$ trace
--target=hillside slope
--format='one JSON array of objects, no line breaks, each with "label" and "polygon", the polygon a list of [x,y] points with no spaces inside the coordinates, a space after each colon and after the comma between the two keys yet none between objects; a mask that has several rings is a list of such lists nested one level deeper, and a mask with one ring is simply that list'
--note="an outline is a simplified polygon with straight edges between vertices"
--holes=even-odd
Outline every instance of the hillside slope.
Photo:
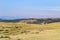
[{"label": "hillside slope", "polygon": [[60,22],[60,18],[37,18],[39,19],[35,18],[30,18],[28,19],[16,19],[8,20],[0,19],[0,22],[5,22],[10,23],[8,22],[15,23],[19,22],[22,23],[33,24],[47,24],[51,23]]},{"label": "hillside slope", "polygon": [[46,24],[33,24],[19,23],[0,23],[0,40],[60,40],[60,30],[59,32],[60,28],[60,23],[56,23]]}]

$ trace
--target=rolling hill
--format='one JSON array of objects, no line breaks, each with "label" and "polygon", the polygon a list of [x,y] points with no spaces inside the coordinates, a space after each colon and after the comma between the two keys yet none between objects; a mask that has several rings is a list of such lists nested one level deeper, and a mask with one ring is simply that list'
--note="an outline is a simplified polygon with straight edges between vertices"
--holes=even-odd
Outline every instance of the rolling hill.
[{"label": "rolling hill", "polygon": [[5,23],[1,22],[0,25],[0,40],[60,40],[60,30],[59,32],[60,28],[60,23],[56,22],[58,23],[45,24],[40,25],[42,24],[33,24],[19,23]]},{"label": "rolling hill", "polygon": [[18,22],[30,24],[46,24],[51,23],[60,22],[60,18],[39,18],[41,19],[34,18],[31,18],[27,19],[18,19],[6,20],[0,19],[0,22],[8,22],[17,23]]},{"label": "rolling hill", "polygon": [[49,18],[45,19],[20,19],[8,20],[4,20],[0,19],[0,40],[60,40],[60,30],[59,32],[60,28],[60,19],[58,18]]}]

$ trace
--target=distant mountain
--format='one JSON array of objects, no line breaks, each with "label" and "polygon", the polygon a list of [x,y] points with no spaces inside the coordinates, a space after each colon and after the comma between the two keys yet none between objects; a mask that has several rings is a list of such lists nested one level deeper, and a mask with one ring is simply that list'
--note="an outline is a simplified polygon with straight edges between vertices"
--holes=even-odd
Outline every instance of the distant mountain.
[{"label": "distant mountain", "polygon": [[31,24],[45,24],[57,22],[60,22],[60,18],[38,18],[40,19],[34,18],[31,18],[27,19],[18,19],[8,20],[4,19],[6,20],[2,19],[0,19],[0,22],[14,22],[12,23],[19,22]]},{"label": "distant mountain", "polygon": [[0,19],[0,22],[19,22],[21,20],[23,19],[18,19],[10,20],[6,20]]}]

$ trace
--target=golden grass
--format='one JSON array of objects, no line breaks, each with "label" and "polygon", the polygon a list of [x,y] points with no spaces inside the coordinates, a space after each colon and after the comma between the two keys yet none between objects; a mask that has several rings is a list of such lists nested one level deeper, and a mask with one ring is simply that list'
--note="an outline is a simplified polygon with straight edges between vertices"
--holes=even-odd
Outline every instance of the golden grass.
[{"label": "golden grass", "polygon": [[[0,30],[4,30],[2,31],[0,31],[0,35],[3,35],[1,34],[10,36],[11,39],[4,38],[0,38],[0,40],[6,40],[4,39],[9,40],[19,40],[17,39],[26,40],[60,40],[60,23],[56,23],[46,24],[33,24],[19,23],[0,23]],[[2,26],[4,29],[1,29]],[[9,31],[6,31],[7,30]]]}]

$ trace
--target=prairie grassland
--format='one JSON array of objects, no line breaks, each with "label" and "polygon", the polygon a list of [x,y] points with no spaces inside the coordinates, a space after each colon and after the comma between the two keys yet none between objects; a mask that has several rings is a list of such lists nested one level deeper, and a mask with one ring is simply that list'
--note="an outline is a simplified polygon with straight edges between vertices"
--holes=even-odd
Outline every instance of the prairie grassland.
[{"label": "prairie grassland", "polygon": [[0,26],[0,40],[60,40],[60,23],[56,23],[46,24],[33,24],[19,23],[2,23],[1,21]]}]

